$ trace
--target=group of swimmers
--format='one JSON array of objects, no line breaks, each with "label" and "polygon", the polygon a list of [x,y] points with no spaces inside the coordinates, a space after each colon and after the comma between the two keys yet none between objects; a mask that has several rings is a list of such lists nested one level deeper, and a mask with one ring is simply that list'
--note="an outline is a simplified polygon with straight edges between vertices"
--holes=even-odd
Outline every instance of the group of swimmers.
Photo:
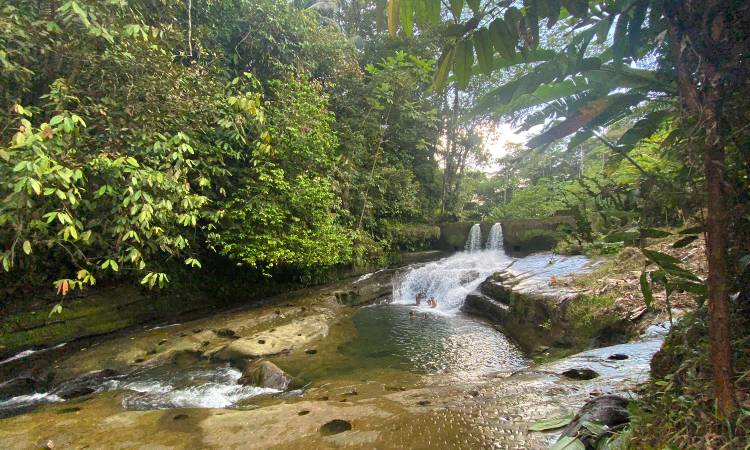
[{"label": "group of swimmers", "polygon": [[[436,308],[437,306],[437,301],[434,296],[432,296],[427,300],[426,304],[432,308]],[[416,306],[420,306],[421,304],[421,300],[425,297],[425,293],[420,292],[416,294],[415,304]]]}]

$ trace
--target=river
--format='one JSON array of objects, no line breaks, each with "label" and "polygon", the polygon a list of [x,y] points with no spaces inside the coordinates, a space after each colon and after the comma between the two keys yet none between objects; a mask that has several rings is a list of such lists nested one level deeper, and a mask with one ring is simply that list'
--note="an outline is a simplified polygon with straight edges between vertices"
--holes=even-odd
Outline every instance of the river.
[{"label": "river", "polygon": [[[50,444],[56,448],[517,448],[544,448],[556,439],[555,433],[531,433],[527,427],[536,419],[572,412],[593,395],[627,392],[648,377],[648,361],[660,345],[664,331],[655,327],[635,342],[583,352],[545,365],[533,365],[531,359],[491,324],[461,312],[462,300],[493,272],[511,268],[521,275],[523,289],[549,289],[549,279],[587,270],[591,262],[581,257],[567,258],[541,253],[516,260],[502,252],[502,235],[492,234],[484,246],[470,233],[465,251],[433,262],[377,272],[355,279],[272,298],[262,306],[241,308],[196,321],[150,328],[84,343],[71,343],[48,351],[26,352],[0,363],[3,382],[11,382],[28,365],[48,365],[55,380],[48,389],[0,399],[0,448],[36,448]],[[252,348],[258,357],[268,359],[297,380],[295,387],[284,391],[238,383],[243,374],[235,359],[223,356],[232,348]],[[391,292],[354,307],[337,301],[340,292],[362,292]],[[589,381],[570,380],[560,375],[565,369],[583,366],[594,369],[601,376]],[[413,304],[417,293],[437,300],[437,307]],[[610,360],[612,354],[628,355],[624,360]]]}]

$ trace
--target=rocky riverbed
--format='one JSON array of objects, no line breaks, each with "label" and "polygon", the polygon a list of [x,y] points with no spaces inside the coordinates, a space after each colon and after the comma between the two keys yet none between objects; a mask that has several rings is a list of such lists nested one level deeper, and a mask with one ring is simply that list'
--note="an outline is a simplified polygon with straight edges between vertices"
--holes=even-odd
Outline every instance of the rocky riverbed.
[{"label": "rocky riverbed", "polygon": [[224,312],[209,318],[183,323],[167,323],[163,326],[66,346],[65,352],[37,352],[0,364],[3,383],[0,390],[0,448],[418,448],[545,448],[560,434],[531,432],[528,427],[538,419],[574,412],[589,399],[606,394],[626,394],[648,376],[648,362],[661,343],[661,330],[654,329],[634,342],[580,353],[546,364],[533,364],[527,354],[490,323],[459,312],[448,314],[420,309],[412,316],[408,305],[391,304],[393,272],[386,270],[351,280],[271,298],[263,306]]}]

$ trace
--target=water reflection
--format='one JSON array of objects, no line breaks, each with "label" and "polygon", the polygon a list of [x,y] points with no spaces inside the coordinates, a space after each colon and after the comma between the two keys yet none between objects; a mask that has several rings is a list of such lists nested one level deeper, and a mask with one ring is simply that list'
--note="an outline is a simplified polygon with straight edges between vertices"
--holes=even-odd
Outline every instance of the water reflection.
[{"label": "water reflection", "polygon": [[451,317],[420,311],[413,317],[409,314],[412,308],[399,305],[378,305],[360,309],[353,319],[358,334],[351,343],[343,348],[342,353],[363,365],[373,365],[396,368],[423,374],[454,374],[464,376],[468,374],[479,375],[489,372],[514,371],[527,366],[528,362],[517,348],[503,335],[486,324],[460,314]]}]

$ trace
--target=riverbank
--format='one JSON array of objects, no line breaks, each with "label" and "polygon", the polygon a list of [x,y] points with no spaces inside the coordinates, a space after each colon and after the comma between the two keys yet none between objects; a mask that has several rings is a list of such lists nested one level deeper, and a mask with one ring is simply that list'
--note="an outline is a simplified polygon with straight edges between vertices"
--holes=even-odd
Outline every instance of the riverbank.
[{"label": "riverbank", "polygon": [[[205,275],[198,280],[194,279],[188,285],[175,282],[173,287],[163,290],[152,290],[137,286],[134,282],[99,288],[91,288],[78,295],[64,300],[62,311],[58,314],[50,314],[51,308],[58,299],[47,299],[40,297],[26,301],[18,301],[14,307],[6,305],[0,324],[0,360],[7,359],[20,352],[28,350],[38,350],[74,341],[147,326],[187,321],[242,305],[262,305],[264,300],[273,295],[303,288],[299,283],[278,283],[271,279],[246,279],[229,274],[220,279],[212,279]],[[440,251],[422,251],[393,254],[390,267],[433,260],[446,255]],[[369,265],[335,269],[323,279],[329,282],[354,278],[378,269]]]},{"label": "riverbank", "polygon": [[[650,307],[646,306],[640,289],[639,275],[648,262],[637,248],[628,247],[611,256],[598,257],[592,260],[578,256],[565,256],[553,254],[538,254],[536,261],[517,264],[495,273],[467,297],[464,307],[466,311],[480,315],[495,323],[524,350],[534,355],[537,361],[546,361],[591,348],[627,342],[644,332],[649,326],[669,320],[670,313],[675,319],[697,307],[691,294],[683,292],[671,293],[668,304],[663,290],[654,292],[654,299]],[[673,248],[676,237],[648,240],[650,248],[679,259],[686,268],[701,276],[706,274],[704,241],[699,239],[682,248]]]}]

